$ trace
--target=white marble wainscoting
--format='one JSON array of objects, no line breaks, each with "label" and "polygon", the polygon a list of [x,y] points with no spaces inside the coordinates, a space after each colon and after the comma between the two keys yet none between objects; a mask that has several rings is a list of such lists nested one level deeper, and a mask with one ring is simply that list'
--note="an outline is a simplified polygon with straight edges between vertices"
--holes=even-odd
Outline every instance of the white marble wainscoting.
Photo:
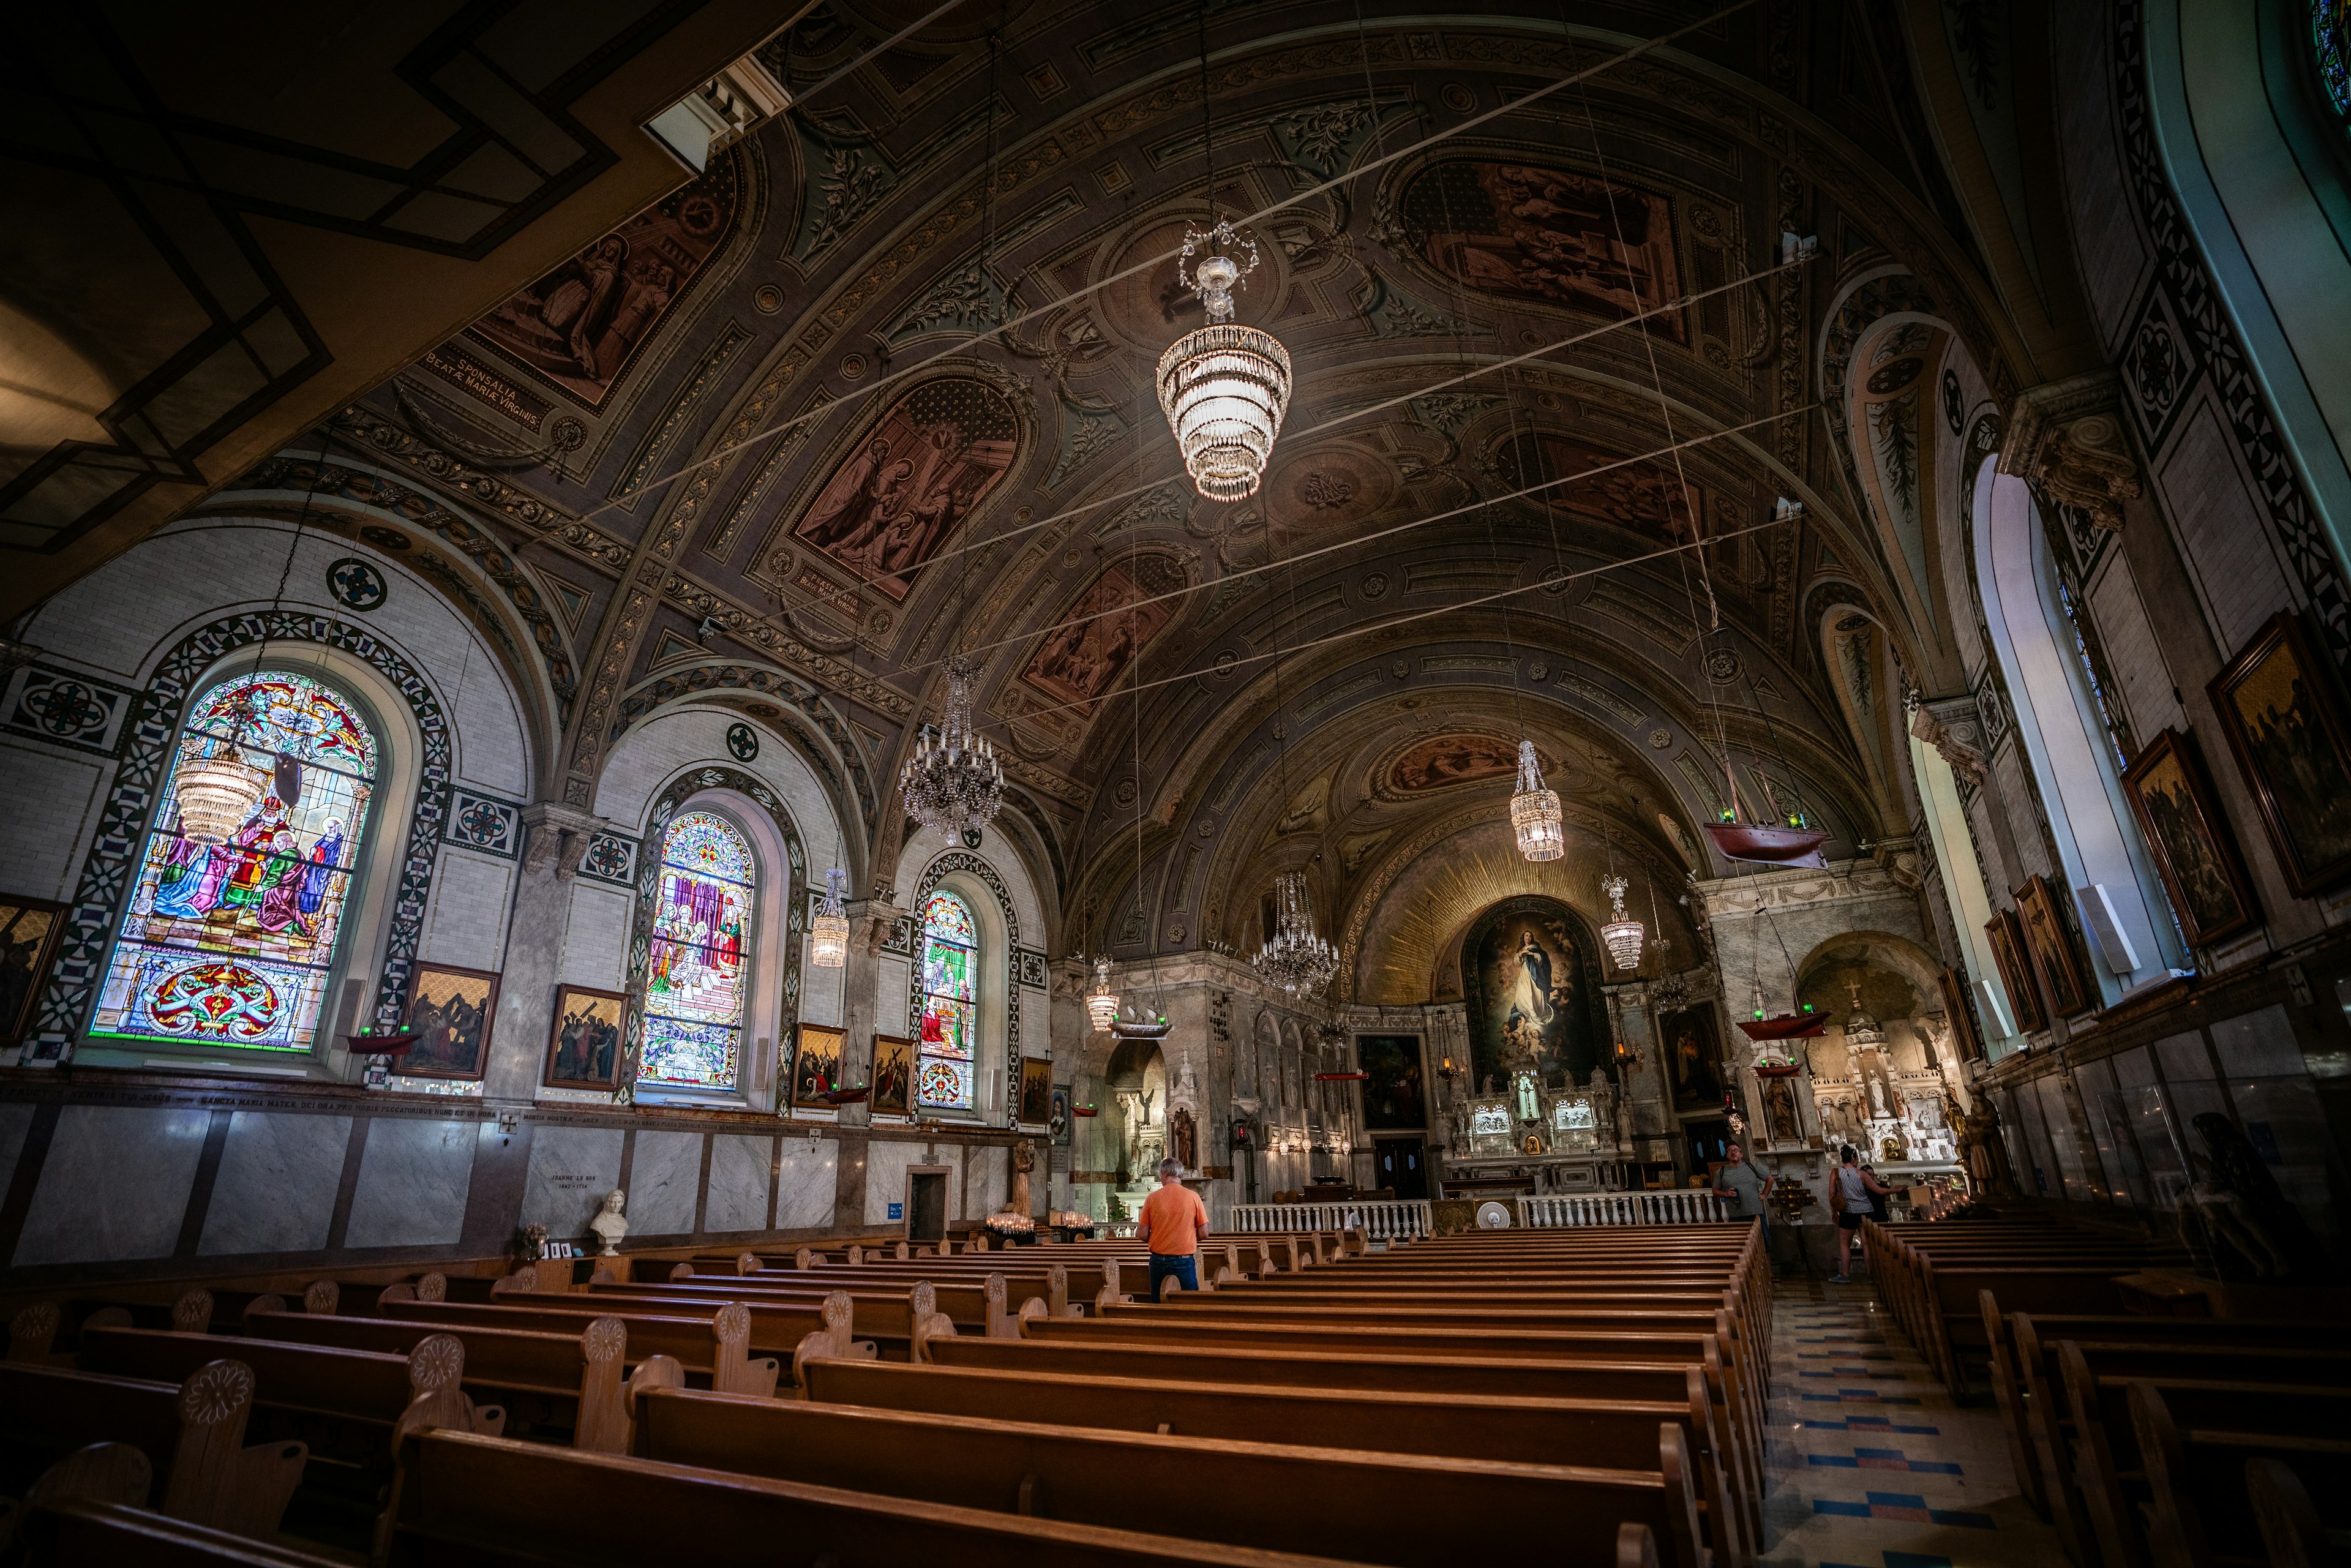
[{"label": "white marble wainscoting", "polygon": [[480,1122],[377,1117],[371,1120],[343,1245],[348,1249],[455,1246],[462,1238],[465,1204],[470,1188]]},{"label": "white marble wainscoting", "polygon": [[632,1239],[688,1235],[695,1231],[705,1137],[700,1132],[640,1130],[635,1136],[626,1186],[628,1195],[625,1211]]},{"label": "white marble wainscoting", "polygon": [[[922,1143],[876,1139],[869,1143],[863,1222],[870,1227],[889,1224],[888,1212],[890,1204],[904,1204],[907,1197],[906,1172],[911,1166],[945,1163],[929,1157]],[[950,1186],[950,1204],[955,1189]]]},{"label": "white marble wainscoting", "polygon": [[206,1256],[314,1251],[326,1248],[353,1124],[352,1117],[277,1112],[238,1111],[233,1115],[204,1218],[197,1252]]},{"label": "white marble wainscoting", "polygon": [[830,1137],[814,1141],[788,1134],[781,1141],[774,1228],[780,1230],[829,1228],[833,1220],[838,1184],[840,1143]]},{"label": "white marble wainscoting", "polygon": [[545,1224],[550,1238],[576,1240],[588,1235],[588,1225],[610,1192],[619,1185],[626,1131],[615,1126],[540,1125],[534,1130],[521,1213],[521,1224]]},{"label": "white marble wainscoting", "polygon": [[758,1136],[726,1134],[714,1135],[704,1228],[712,1233],[763,1230],[768,1228],[775,1144],[774,1135]]},{"label": "white marble wainscoting", "polygon": [[169,1257],[175,1249],[212,1119],[204,1109],[68,1105],[59,1115],[27,1217],[11,1261],[13,1267]]},{"label": "white marble wainscoting", "polygon": [[[1008,1200],[1010,1183],[1010,1149],[998,1146],[979,1146],[966,1151],[966,1218],[974,1221],[985,1220]],[[1031,1173],[1032,1203],[1044,1184],[1040,1173]]]}]

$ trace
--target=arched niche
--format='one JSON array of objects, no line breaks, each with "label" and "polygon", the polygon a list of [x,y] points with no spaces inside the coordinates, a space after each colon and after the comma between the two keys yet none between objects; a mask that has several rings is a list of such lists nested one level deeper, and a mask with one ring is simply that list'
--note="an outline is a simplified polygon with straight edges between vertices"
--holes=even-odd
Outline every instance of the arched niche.
[{"label": "arched niche", "polygon": [[1600,990],[1599,946],[1591,928],[1582,916],[1559,899],[1521,894],[1490,905],[1468,924],[1458,950],[1469,1032],[1470,1082],[1481,1091],[1489,1078],[1499,1090],[1520,1067],[1532,1065],[1546,1087],[1586,1084],[1595,1068],[1615,1076],[1606,1049],[1609,1034]]}]

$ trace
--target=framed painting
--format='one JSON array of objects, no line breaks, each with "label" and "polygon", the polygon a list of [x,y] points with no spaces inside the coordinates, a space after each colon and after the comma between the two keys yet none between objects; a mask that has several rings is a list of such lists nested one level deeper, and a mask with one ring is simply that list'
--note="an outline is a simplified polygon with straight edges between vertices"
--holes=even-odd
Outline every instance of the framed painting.
[{"label": "framed painting", "polygon": [[1664,1043],[1663,1057],[1676,1111],[1686,1113],[1718,1112],[1723,1107],[1726,1086],[1720,1033],[1712,1003],[1702,1002],[1679,1010],[1663,1014],[1658,1022]]},{"label": "framed painting", "polygon": [[833,1103],[822,1097],[827,1091],[840,1087],[846,1039],[843,1030],[803,1023],[799,1026],[798,1044],[793,1061],[790,1103],[794,1109],[834,1110]]},{"label": "framed painting", "polygon": [[2046,1028],[2047,1019],[2032,968],[2020,920],[2014,909],[2002,909],[1986,925],[1986,931],[2001,979],[2015,1014],[2015,1025],[2021,1035],[2032,1033]]},{"label": "framed painting", "polygon": [[47,901],[0,896],[0,1047],[18,1044],[30,1030],[37,1000],[63,930],[64,904]]},{"label": "framed painting", "polygon": [[624,993],[566,985],[559,986],[541,1082],[545,1087],[617,1091],[622,1069],[628,999]]},{"label": "framed painting", "polygon": [[2240,768],[2260,804],[2263,823],[2294,894],[2304,897],[2351,874],[2351,731],[2334,680],[2294,613],[2283,612],[2268,622],[2208,685]]},{"label": "framed painting", "polygon": [[1020,1061],[1018,1120],[1020,1124],[1042,1127],[1050,1124],[1051,1111],[1050,1061],[1047,1059],[1023,1057]]},{"label": "framed painting", "polygon": [[1956,969],[1946,967],[1939,971],[1938,984],[1957,1056],[1962,1061],[1980,1059],[1985,1055],[1984,1046],[1977,1029],[1973,1009],[1970,1007],[1964,980]]},{"label": "framed painting", "polygon": [[1366,1035],[1357,1037],[1358,1061],[1368,1075],[1363,1085],[1364,1124],[1367,1129],[1405,1132],[1427,1127],[1420,1036],[1415,1035]]},{"label": "framed painting", "polygon": [[908,1113],[910,1091],[914,1073],[914,1043],[911,1039],[877,1033],[874,1038],[871,1105],[872,1114],[903,1117]]},{"label": "framed painting", "polygon": [[2122,776],[2125,788],[2189,944],[2200,946],[2244,929],[2258,920],[2258,903],[2211,792],[2199,756],[2189,737],[2168,727],[2148,743]]},{"label": "framed painting", "polygon": [[418,963],[413,974],[405,1026],[418,1031],[420,1037],[407,1054],[395,1060],[395,1071],[402,1075],[478,1082],[484,1075],[490,1033],[497,1005],[499,975],[431,963]]},{"label": "framed painting", "polygon": [[1069,1084],[1060,1083],[1052,1086],[1050,1128],[1051,1147],[1069,1148],[1071,1138],[1071,1090]]},{"label": "framed painting", "polygon": [[2093,1007],[2094,997],[2067,930],[2053,891],[2044,876],[2037,873],[2015,894],[2017,914],[2022,923],[2026,946],[2049,988],[2050,1000],[2060,1017],[2072,1017]]}]

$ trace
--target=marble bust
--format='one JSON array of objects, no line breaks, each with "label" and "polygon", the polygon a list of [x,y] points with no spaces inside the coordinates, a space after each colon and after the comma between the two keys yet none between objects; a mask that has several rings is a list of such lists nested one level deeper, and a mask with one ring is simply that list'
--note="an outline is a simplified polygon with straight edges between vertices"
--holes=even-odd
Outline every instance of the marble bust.
[{"label": "marble bust", "polygon": [[589,1230],[602,1243],[599,1257],[618,1257],[617,1245],[627,1234],[628,1224],[622,1214],[626,1192],[616,1187],[606,1196],[599,1211],[590,1222]]}]

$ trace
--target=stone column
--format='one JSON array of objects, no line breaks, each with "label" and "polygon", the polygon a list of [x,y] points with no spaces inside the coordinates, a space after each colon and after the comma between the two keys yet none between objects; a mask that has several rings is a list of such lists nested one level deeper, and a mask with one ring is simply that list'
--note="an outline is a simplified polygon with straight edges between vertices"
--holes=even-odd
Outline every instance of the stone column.
[{"label": "stone column", "polygon": [[552,1026],[555,994],[569,915],[571,886],[591,832],[611,825],[589,813],[551,801],[526,807],[521,816],[528,834],[518,877],[484,1083],[486,1099],[528,1101],[533,1098],[539,1082],[541,1061]]}]

